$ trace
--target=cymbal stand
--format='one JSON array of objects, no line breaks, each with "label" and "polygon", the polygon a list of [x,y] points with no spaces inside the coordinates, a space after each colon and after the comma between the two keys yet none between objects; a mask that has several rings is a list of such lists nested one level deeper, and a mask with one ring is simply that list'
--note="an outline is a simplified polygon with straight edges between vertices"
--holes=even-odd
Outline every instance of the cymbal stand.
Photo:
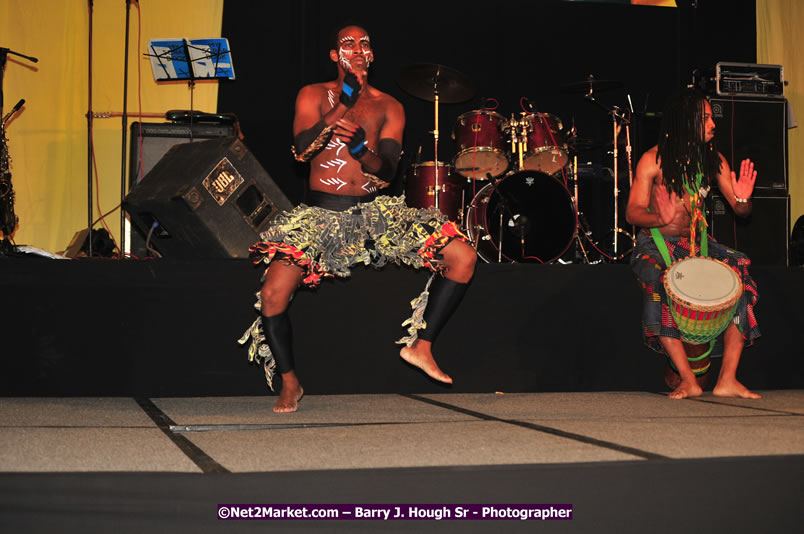
[{"label": "cymbal stand", "polygon": [[[630,133],[630,121],[625,124],[626,134],[626,148],[627,164],[629,176],[629,193],[633,185],[633,182],[634,176],[633,176],[632,159],[632,149]],[[636,232],[636,228],[632,224],[631,231],[632,239]],[[629,96],[629,103],[630,101],[630,94]]]},{"label": "cymbal stand", "polygon": [[436,209],[440,209],[439,196],[442,191],[442,187],[439,183],[438,172],[439,161],[438,154],[439,126],[439,94],[438,89],[439,79],[436,75],[433,80],[434,106],[434,128],[433,132],[434,142],[434,188],[433,192],[434,196],[434,206]]},{"label": "cymbal stand", "polygon": [[576,235],[575,239],[580,249],[584,259],[584,263],[589,264],[590,262],[586,249],[581,238],[581,232],[588,238],[587,230],[584,224],[585,219],[582,212],[580,211],[579,194],[578,163],[576,154],[573,160],[573,165],[571,171],[574,184],[574,195],[573,199],[575,203],[576,211],[578,215],[577,222]]},{"label": "cymbal stand", "polygon": [[[579,259],[579,255],[578,250],[583,258],[583,263],[588,264],[592,263],[583,242],[582,235],[591,241],[591,234],[588,229],[584,216],[580,209],[579,192],[578,165],[577,154],[573,158],[573,164],[569,166],[569,179],[573,184],[572,200],[575,207],[577,216],[576,221],[576,228],[574,240],[577,248],[572,261],[566,262],[559,259],[559,263],[574,263],[575,260]],[[594,242],[591,243],[595,246]]]},{"label": "cymbal stand", "polygon": [[[627,232],[619,228],[618,198],[620,193],[618,177],[618,144],[617,139],[623,124],[627,127],[631,123],[622,111],[616,106],[609,107],[596,100],[593,94],[591,87],[589,91],[584,98],[598,105],[607,111],[612,116],[613,138],[613,178],[614,182],[613,187],[614,218],[613,235],[613,260],[621,259],[625,254],[621,256],[618,252],[618,236],[620,232],[630,236]],[[629,156],[629,175],[630,173],[630,133],[628,139],[628,146],[626,151]]]}]

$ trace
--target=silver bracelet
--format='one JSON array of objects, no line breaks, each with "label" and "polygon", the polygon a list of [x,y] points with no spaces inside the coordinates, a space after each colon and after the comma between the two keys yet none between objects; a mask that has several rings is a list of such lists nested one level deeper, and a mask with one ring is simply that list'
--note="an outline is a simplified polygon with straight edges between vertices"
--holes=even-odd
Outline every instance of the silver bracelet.
[{"label": "silver bracelet", "polygon": [[734,196],[737,203],[749,203],[747,202],[751,199],[749,198],[745,198],[745,199]]}]

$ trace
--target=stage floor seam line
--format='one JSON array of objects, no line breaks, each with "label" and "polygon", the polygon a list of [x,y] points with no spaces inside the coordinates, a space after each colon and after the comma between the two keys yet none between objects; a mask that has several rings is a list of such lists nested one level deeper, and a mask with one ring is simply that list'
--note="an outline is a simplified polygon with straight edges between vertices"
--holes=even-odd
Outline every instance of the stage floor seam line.
[{"label": "stage floor seam line", "polygon": [[[398,425],[411,425],[432,424],[432,421],[382,421],[380,422],[344,423],[308,423],[260,424],[199,424],[175,425],[170,427],[171,431],[177,433],[187,433],[211,431],[240,431],[263,430],[287,430],[311,428],[321,428],[371,426]],[[461,423],[466,421],[457,420],[452,421],[438,421],[439,424],[450,423]]]},{"label": "stage floor seam line", "polygon": [[800,413],[757,407],[738,405],[715,401],[708,399],[695,398],[689,400],[723,406],[729,406],[747,409],[757,411],[768,412],[779,415],[792,416],[796,416],[800,417],[804,415],[804,414]]},{"label": "stage floor seam line", "polygon": [[460,407],[412,394],[399,394],[402,396],[475,417],[482,420],[500,422],[560,437],[606,449],[633,455],[648,460],[664,460],[671,459],[670,457],[602,440],[533,423],[511,419],[505,419]]},{"label": "stage floor seam line", "polygon": [[[246,431],[269,430],[290,430],[314,428],[338,428],[368,426],[447,424],[457,424],[464,423],[464,420],[441,420],[437,421],[387,421],[352,423],[288,423],[266,424],[176,424],[169,427],[170,431],[178,434],[217,431]],[[694,416],[672,416],[673,420],[709,420],[718,419],[722,420],[735,419],[786,417],[799,414],[776,413],[769,415],[716,415]],[[144,427],[110,426],[104,427],[82,426],[44,425],[8,425],[0,428],[84,428],[149,429],[153,427]],[[623,422],[662,421],[668,419],[665,417],[636,417]],[[531,424],[515,419],[507,419],[503,421]],[[496,419],[491,419],[487,422],[500,422]],[[556,419],[563,422],[568,419]]]},{"label": "stage floor seam line", "polygon": [[[792,416],[804,416],[804,414],[796,412],[751,406],[743,405],[738,405],[715,400],[709,398],[693,397],[694,398],[677,399],[682,401],[684,400],[700,402],[721,406],[725,406],[737,408],[744,408],[750,410],[774,413],[774,414]],[[667,394],[656,392],[651,392],[659,396],[667,397]]]},{"label": "stage floor seam line", "polygon": [[143,430],[155,430],[154,426],[133,425],[129,426],[125,425],[29,425],[20,424],[16,425],[0,425],[0,429],[19,429],[23,428],[28,429],[103,429],[126,430],[130,429]]},{"label": "stage floor seam line", "polygon": [[231,472],[216,461],[199,447],[184,436],[173,432],[169,429],[171,425],[175,426],[175,422],[149,399],[140,397],[134,397],[135,401],[151,419],[157,426],[179,449],[184,454],[204,473],[229,473]]}]

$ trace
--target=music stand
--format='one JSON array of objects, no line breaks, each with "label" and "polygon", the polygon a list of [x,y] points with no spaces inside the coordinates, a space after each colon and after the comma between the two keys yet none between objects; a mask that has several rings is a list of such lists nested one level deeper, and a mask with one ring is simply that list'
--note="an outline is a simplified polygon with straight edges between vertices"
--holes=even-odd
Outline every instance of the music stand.
[{"label": "music stand", "polygon": [[166,81],[187,80],[191,84],[198,79],[235,79],[235,75],[228,40],[224,38],[196,39],[191,40],[183,39],[153,39],[149,41],[149,53],[143,54],[150,59],[154,77],[157,82]]}]

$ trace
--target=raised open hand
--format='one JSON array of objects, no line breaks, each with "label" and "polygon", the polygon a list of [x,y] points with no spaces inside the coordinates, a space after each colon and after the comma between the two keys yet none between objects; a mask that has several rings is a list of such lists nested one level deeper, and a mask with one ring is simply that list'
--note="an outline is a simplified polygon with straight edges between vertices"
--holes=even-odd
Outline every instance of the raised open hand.
[{"label": "raised open hand", "polygon": [[731,171],[731,183],[733,192],[737,198],[743,199],[747,199],[751,197],[755,184],[757,173],[750,159],[745,159],[741,162],[740,169],[739,180],[734,171]]}]

